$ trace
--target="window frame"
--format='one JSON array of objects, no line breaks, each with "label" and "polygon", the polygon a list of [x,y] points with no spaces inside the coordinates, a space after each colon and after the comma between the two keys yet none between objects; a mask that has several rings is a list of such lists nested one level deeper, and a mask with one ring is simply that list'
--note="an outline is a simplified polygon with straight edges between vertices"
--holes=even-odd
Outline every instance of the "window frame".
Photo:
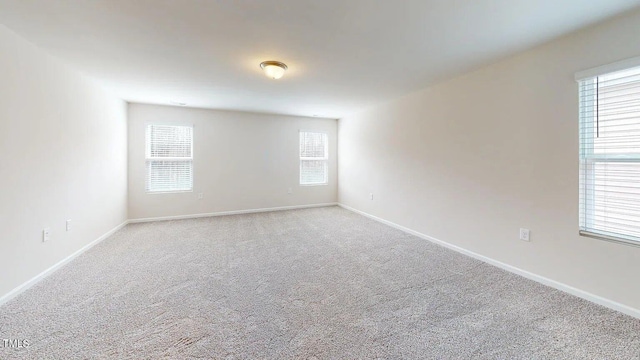
[{"label": "window frame", "polygon": [[[316,130],[305,130],[301,129],[298,133],[298,146],[299,168],[298,166],[299,173],[298,180],[299,186],[325,186],[329,184],[329,135],[326,131]],[[303,133],[312,133],[323,134],[326,140],[324,157],[302,157],[302,154],[300,150],[301,141]],[[302,165],[303,161],[324,161],[325,175],[324,182],[320,183],[302,183]]]},{"label": "window frame", "polygon": [[[150,195],[163,194],[188,193],[194,192],[194,144],[195,126],[191,124],[172,123],[160,122],[145,123],[145,193]],[[190,189],[170,190],[161,190],[155,191],[149,190],[149,172],[146,164],[152,161],[179,161],[190,162],[191,166],[191,185]],[[190,157],[152,157],[150,153],[151,148],[150,127],[157,126],[182,127],[191,128],[191,132]]]},{"label": "window frame", "polygon": [[[640,69],[640,57],[637,57],[579,72],[575,74],[575,79],[578,84],[579,120],[579,214],[579,235],[611,242],[640,247],[640,237],[625,234],[621,232],[614,232],[597,229],[595,223],[596,212],[595,195],[596,164],[605,163],[640,163],[640,154],[634,153],[624,153],[600,155],[595,153],[595,141],[593,130],[589,131],[589,126],[593,126],[593,115],[589,115],[588,106],[597,106],[598,102],[597,92],[599,87],[598,78],[614,73],[627,70]],[[594,82],[589,84],[589,80]]]}]

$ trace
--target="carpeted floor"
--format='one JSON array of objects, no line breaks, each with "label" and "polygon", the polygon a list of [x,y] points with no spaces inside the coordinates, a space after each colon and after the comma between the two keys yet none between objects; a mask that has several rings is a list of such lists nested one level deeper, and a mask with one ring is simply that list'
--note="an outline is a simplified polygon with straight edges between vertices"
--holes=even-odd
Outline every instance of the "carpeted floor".
[{"label": "carpeted floor", "polygon": [[451,251],[340,208],[322,208],[129,225],[38,284],[0,308],[0,338],[27,339],[31,346],[17,350],[0,346],[0,358],[67,359],[108,358],[131,359],[285,359],[289,358],[322,359],[420,358],[439,359],[640,359],[640,321],[560,292]]}]

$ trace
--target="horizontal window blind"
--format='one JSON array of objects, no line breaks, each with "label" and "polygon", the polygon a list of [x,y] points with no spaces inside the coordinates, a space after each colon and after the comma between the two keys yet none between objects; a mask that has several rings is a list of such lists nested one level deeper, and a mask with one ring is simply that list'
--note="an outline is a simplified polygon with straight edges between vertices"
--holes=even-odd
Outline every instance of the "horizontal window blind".
[{"label": "horizontal window blind", "polygon": [[168,192],[189,191],[193,190],[193,128],[188,126],[154,125],[148,125],[146,131],[146,192]]},{"label": "horizontal window blind", "polygon": [[640,68],[634,68],[579,80],[580,112],[580,229],[583,233],[619,239],[640,244]]},{"label": "horizontal window blind", "polygon": [[328,141],[327,134],[316,132],[300,132],[300,185],[320,185],[328,183]]}]

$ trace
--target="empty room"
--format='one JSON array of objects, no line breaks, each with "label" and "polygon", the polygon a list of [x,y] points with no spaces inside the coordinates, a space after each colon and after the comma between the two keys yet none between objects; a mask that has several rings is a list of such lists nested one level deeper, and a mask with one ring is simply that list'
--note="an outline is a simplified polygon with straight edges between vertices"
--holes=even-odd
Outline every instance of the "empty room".
[{"label": "empty room", "polygon": [[0,0],[0,359],[640,359],[640,0]]}]

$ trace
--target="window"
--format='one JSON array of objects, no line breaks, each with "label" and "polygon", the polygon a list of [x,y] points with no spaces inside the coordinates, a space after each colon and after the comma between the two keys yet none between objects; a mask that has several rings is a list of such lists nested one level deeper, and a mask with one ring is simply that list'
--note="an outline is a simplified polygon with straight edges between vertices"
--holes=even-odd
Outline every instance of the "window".
[{"label": "window", "polygon": [[632,68],[579,79],[580,113],[580,233],[585,235],[640,245],[640,68]]},{"label": "window", "polygon": [[192,191],[193,187],[193,128],[189,126],[148,125],[146,129],[146,191],[151,193],[166,192]]},{"label": "window", "polygon": [[328,182],[328,141],[326,133],[312,132],[300,132],[300,185],[326,185]]}]

